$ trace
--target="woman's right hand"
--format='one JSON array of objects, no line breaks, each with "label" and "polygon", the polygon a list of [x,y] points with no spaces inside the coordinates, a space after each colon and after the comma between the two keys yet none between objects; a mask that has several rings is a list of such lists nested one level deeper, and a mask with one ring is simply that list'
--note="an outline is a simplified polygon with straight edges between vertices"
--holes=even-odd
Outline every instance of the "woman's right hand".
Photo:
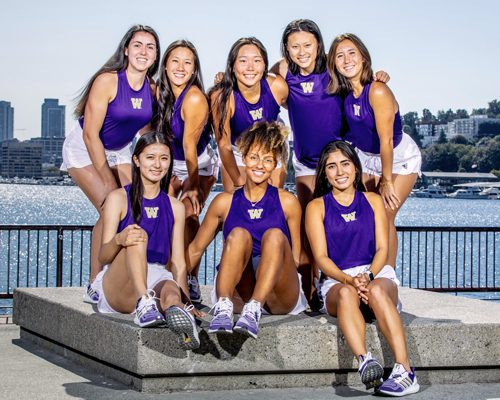
[{"label": "woman's right hand", "polygon": [[148,237],[146,231],[136,224],[133,224],[128,226],[122,231],[116,234],[115,239],[116,244],[120,246],[125,247],[136,245],[147,241]]}]

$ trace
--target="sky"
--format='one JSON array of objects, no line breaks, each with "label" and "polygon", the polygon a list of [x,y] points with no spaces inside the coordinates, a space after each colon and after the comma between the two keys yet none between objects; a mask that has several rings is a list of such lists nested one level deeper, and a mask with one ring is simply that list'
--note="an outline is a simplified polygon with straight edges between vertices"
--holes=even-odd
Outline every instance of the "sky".
[{"label": "sky", "polygon": [[391,75],[390,85],[400,105],[401,112],[417,111],[421,115],[425,107],[435,113],[442,109],[467,109],[486,107],[492,99],[500,99],[500,23],[500,1],[492,0],[411,0],[303,1],[289,0],[284,1],[188,0],[176,1],[160,0],[140,1],[118,0],[89,0],[77,2],[62,0],[2,0],[0,4],[0,35],[2,39],[0,65],[0,100],[9,101],[14,108],[14,137],[23,140],[40,136],[41,124],[41,106],[44,98],[59,98],[66,107],[66,130],[70,129],[73,123],[74,98],[92,75],[113,53],[122,37],[131,25],[139,23],[152,26],[159,33],[162,53],[173,40],[187,39],[194,43],[199,52],[206,88],[210,86],[217,71],[223,70],[230,47],[239,37],[256,36],[266,45],[271,65],[280,58],[280,41],[283,30],[290,21],[299,18],[310,18],[320,26],[327,49],[336,35],[347,32],[356,33],[370,50],[374,70],[383,69]]}]

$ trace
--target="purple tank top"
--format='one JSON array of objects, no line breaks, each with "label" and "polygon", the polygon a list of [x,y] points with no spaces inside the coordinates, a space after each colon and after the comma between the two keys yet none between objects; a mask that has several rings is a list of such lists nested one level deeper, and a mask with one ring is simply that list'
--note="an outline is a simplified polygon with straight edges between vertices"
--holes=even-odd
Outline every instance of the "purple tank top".
[{"label": "purple tank top", "polygon": [[272,93],[269,85],[266,79],[262,79],[260,82],[260,87],[261,91],[259,100],[254,104],[249,103],[240,92],[236,86],[233,92],[235,106],[234,115],[230,118],[231,138],[231,142],[234,146],[237,140],[242,133],[249,128],[256,122],[261,120],[271,122],[276,121],[280,110],[280,106],[276,101]]},{"label": "purple tank top", "polygon": [[243,187],[234,192],[230,208],[223,226],[223,236],[225,241],[232,230],[236,227],[240,227],[245,229],[251,234],[252,240],[252,257],[260,256],[261,252],[261,241],[262,237],[267,230],[271,228],[279,228],[286,236],[291,244],[290,235],[285,215],[281,205],[278,189],[272,185],[268,185],[263,198],[254,205],[246,198]]},{"label": "purple tank top", "polygon": [[[159,195],[153,199],[149,199],[143,198],[142,205],[142,217],[139,226],[145,230],[148,234],[147,253],[147,259],[148,263],[157,263],[166,265],[170,258],[172,233],[174,221],[174,217],[170,200],[166,192],[160,191]],[[131,210],[130,193],[130,185],[124,186],[127,196],[127,212],[124,218],[119,222],[117,234],[128,226],[135,223]]]},{"label": "purple tank top", "polygon": [[[347,96],[344,102],[344,107],[348,128],[348,132],[345,140],[351,142],[354,146],[363,151],[374,154],[380,154],[380,141],[376,126],[374,113],[369,101],[369,95],[371,82],[363,87],[361,95],[356,99],[351,91]],[[395,115],[393,127],[393,146],[394,148],[402,141],[402,124],[399,109]]]},{"label": "purple tank top", "polygon": [[328,257],[342,270],[363,265],[371,264],[376,250],[374,213],[368,201],[363,193],[356,191],[352,203],[348,206],[344,206],[338,203],[331,192],[323,196],[325,209],[324,224],[325,234],[327,243]]},{"label": "purple tank top", "polygon": [[[105,149],[110,150],[118,150],[131,143],[137,132],[151,121],[152,116],[154,99],[148,80],[149,79],[145,79],[142,87],[137,91],[131,88],[127,79],[125,70],[117,72],[118,78],[118,83],[116,96],[108,105],[107,110],[99,136]],[[80,125],[83,129],[84,120],[83,115],[79,121]]]},{"label": "purple tank top", "polygon": [[[182,104],[185,96],[191,86],[187,86],[182,92],[180,96],[175,101],[171,123],[171,128],[173,135],[173,155],[175,160],[180,160],[184,161],[185,157],[183,145],[184,129],[184,121],[181,115]],[[210,133],[209,124],[206,124],[197,143],[197,155],[199,156],[205,149],[210,140]]]},{"label": "purple tank top", "polygon": [[286,79],[289,89],[289,94],[287,102],[290,122],[293,134],[295,156],[300,162],[310,168],[315,169],[322,150],[327,143],[334,140],[340,140],[342,132],[342,117],[343,99],[337,95],[328,95],[327,90],[329,76],[327,71],[319,74],[312,74],[305,76],[300,74],[294,75],[288,70]]}]

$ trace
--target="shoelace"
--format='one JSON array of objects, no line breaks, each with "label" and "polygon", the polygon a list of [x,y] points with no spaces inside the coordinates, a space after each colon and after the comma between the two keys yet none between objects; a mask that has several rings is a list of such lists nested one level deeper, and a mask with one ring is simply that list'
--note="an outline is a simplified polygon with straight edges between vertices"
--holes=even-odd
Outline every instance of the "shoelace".
[{"label": "shoelace", "polygon": [[261,311],[260,307],[260,303],[253,301],[250,302],[245,304],[243,312],[245,313],[247,312],[252,316],[255,321],[258,321],[260,318]]},{"label": "shoelace", "polygon": [[[152,311],[157,312],[157,308],[155,300],[159,300],[160,299],[156,297],[156,294],[154,290],[150,289],[148,289],[146,293],[147,298],[145,300],[147,303],[142,307],[138,310],[137,309],[138,317],[140,318]],[[141,301],[143,301],[142,298]]]},{"label": "shoelace", "polygon": [[224,299],[220,300],[210,309],[209,314],[213,309],[214,311],[213,315],[223,314],[229,317],[231,317],[233,312],[233,305],[231,301],[227,299]]}]

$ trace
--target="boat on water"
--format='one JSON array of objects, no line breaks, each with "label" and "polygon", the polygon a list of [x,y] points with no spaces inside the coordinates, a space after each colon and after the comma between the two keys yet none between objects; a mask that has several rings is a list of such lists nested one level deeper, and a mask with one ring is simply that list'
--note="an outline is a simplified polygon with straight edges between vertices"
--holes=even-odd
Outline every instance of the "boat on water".
[{"label": "boat on water", "polygon": [[496,200],[500,200],[500,190],[496,187],[488,187],[480,192],[479,195],[482,196],[487,197],[487,199]]},{"label": "boat on water", "polygon": [[484,200],[489,198],[480,194],[481,193],[481,189],[477,187],[469,187],[465,188],[459,189],[452,193],[448,195],[449,198],[460,199],[465,199]]},{"label": "boat on water", "polygon": [[429,187],[414,192],[414,197],[421,198],[446,198],[446,194],[445,189],[437,185],[430,185]]}]

